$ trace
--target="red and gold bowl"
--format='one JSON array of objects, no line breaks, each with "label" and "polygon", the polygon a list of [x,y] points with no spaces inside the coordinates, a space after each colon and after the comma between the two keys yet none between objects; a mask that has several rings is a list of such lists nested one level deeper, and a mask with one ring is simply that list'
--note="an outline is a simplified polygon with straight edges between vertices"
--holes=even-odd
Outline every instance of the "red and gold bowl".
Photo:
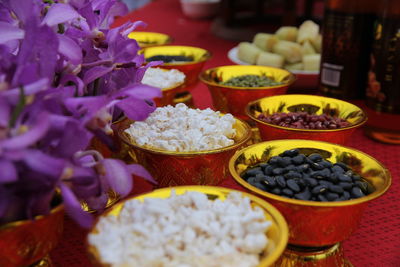
[{"label": "red and gold bowl", "polygon": [[[283,139],[301,139],[325,141],[340,144],[345,144],[355,129],[363,125],[367,120],[367,115],[362,109],[350,103],[340,100],[332,98],[310,95],[284,95],[262,98],[249,103],[246,108],[246,113],[256,124],[260,131],[261,139],[265,141]],[[350,124],[350,126],[338,129],[321,130],[307,129],[300,129],[280,126],[262,121],[258,118],[260,114],[269,115],[280,113],[299,112],[304,111],[309,113],[318,115],[325,114],[338,117],[347,120]]]},{"label": "red and gold bowl", "polygon": [[148,32],[132,31],[128,36],[128,38],[136,40],[141,48],[149,47],[154,46],[158,46],[170,44],[173,40],[172,37],[166,34],[154,32]]},{"label": "red and gold bowl", "polygon": [[236,122],[233,127],[237,130],[234,139],[235,143],[229,146],[213,150],[190,152],[179,152],[162,150],[139,146],[133,142],[128,134],[123,131],[129,127],[132,122],[127,120],[123,121],[118,127],[118,133],[124,144],[121,150],[120,154],[127,154],[131,157],[133,161],[143,165],[152,175],[158,183],[158,187],[164,187],[182,185],[218,185],[229,176],[227,163],[236,151],[247,144],[251,137],[251,129],[246,123],[236,118]]},{"label": "red and gold bowl", "polygon": [[148,47],[143,49],[143,53],[146,59],[154,56],[161,55],[189,56],[193,57],[193,61],[183,62],[178,62],[164,63],[160,68],[171,69],[176,69],[182,72],[186,75],[186,80],[183,86],[186,91],[194,87],[198,81],[198,76],[202,69],[206,61],[211,58],[211,53],[204,49],[196,47],[188,46],[175,46],[167,45],[165,46],[160,46]]},{"label": "red and gold bowl", "polygon": [[[239,118],[244,119],[249,119],[245,113],[246,106],[249,102],[263,97],[277,95],[285,94],[288,88],[295,80],[295,76],[288,71],[272,67],[262,66],[238,65],[232,65],[230,66],[223,66],[209,69],[201,73],[199,77],[201,81],[205,83],[208,87],[212,97],[214,107],[218,110],[225,113],[230,113]],[[241,76],[244,75],[262,75],[272,79],[278,82],[283,82],[279,85],[260,87],[241,87],[222,85],[221,82],[224,82],[234,77]]]},{"label": "red and gold bowl", "polygon": [[[273,266],[273,264],[280,256],[286,247],[288,236],[288,227],[282,215],[273,206],[261,199],[253,195],[242,192],[240,192],[243,197],[247,197],[250,199],[252,206],[260,208],[264,213],[266,219],[273,223],[266,233],[266,235],[269,241],[268,244],[260,257],[260,263],[256,267],[264,267]],[[204,193],[211,199],[219,199],[224,200],[229,193],[236,190],[220,187],[204,186],[181,186],[177,187],[173,187],[160,189],[144,194],[132,198],[142,201],[149,198],[159,198],[164,199],[170,197],[173,189],[176,195],[180,195],[190,191],[194,191]],[[101,259],[98,249],[88,242],[88,251],[91,259],[95,266],[110,266]],[[115,205],[106,212],[99,217],[118,216],[127,200],[126,200]],[[99,231],[95,225],[88,235],[96,235]]]},{"label": "red and gold bowl", "polygon": [[[321,247],[335,244],[348,238],[357,228],[363,212],[369,202],[383,195],[388,189],[391,183],[391,174],[379,161],[360,151],[350,148],[325,142],[302,140],[275,140],[256,144],[245,148],[237,152],[229,161],[229,171],[236,181],[250,192],[262,197],[277,208],[283,214],[289,225],[289,243],[293,245],[312,247]],[[241,176],[245,170],[259,163],[268,161],[272,157],[290,149],[299,149],[300,153],[308,155],[312,153],[319,153],[327,160],[333,163],[340,161],[348,165],[355,172],[361,176],[373,186],[374,191],[368,195],[360,198],[345,201],[327,202],[307,201],[287,198],[260,190],[246,182]]]},{"label": "red and gold bowl", "polygon": [[[62,236],[64,221],[64,206],[58,202],[58,205],[51,210],[49,214],[37,216],[33,219],[14,222],[0,225],[0,266],[5,267],[26,266],[39,266],[39,262],[42,263],[42,259],[47,256],[50,251],[56,247]],[[49,259],[43,261],[44,266],[50,262],[51,262]]]}]

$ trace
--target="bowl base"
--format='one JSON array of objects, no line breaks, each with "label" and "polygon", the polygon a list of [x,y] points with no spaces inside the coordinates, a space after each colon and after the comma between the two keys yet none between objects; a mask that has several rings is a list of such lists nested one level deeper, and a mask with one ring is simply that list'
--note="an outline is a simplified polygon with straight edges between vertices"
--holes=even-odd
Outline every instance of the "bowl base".
[{"label": "bowl base", "polygon": [[[115,192],[111,190],[108,193],[108,197],[105,209],[107,209],[115,204],[120,200],[120,196]],[[83,201],[81,201],[81,206],[83,210],[89,213],[97,213],[97,210],[89,206],[87,202]]]},{"label": "bowl base", "polygon": [[302,247],[289,244],[286,249],[282,255],[277,261],[274,266],[277,267],[354,267],[344,256],[343,249],[340,243],[338,243],[332,246],[322,247]]},{"label": "bowl base", "polygon": [[195,106],[193,100],[192,94],[190,92],[184,91],[186,92],[183,92],[176,94],[174,98],[173,103],[174,106],[179,103],[183,103],[187,106],[191,108],[195,108]]},{"label": "bowl base", "polygon": [[32,267],[50,267],[54,266],[51,259],[49,255],[46,255],[46,256],[37,262],[29,266]]}]

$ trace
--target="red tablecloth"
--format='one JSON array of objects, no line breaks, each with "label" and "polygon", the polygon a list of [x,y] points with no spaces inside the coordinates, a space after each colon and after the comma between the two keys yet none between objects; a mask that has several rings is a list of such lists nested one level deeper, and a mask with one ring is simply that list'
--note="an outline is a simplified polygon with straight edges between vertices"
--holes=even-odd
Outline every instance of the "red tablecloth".
[{"label": "red tablecloth", "polygon": [[[400,267],[400,261],[400,146],[385,145],[373,141],[365,137],[360,129],[353,136],[348,145],[371,155],[383,163],[391,171],[393,180],[392,186],[384,196],[372,202],[366,210],[359,229],[344,243],[345,255],[356,267],[368,266],[377,267]],[[236,45],[236,43],[217,38],[210,33],[211,21],[190,20],[184,17],[180,9],[179,0],[155,0],[154,2],[132,13],[126,18],[122,19],[117,23],[121,23],[127,19],[135,20],[141,20],[148,23],[148,27],[142,30],[161,32],[171,35],[174,39],[174,44],[198,46],[211,51],[213,55],[212,59],[206,63],[206,68],[222,65],[232,64],[227,57],[227,51]],[[81,229],[66,217],[64,235],[59,245],[51,254],[52,259],[55,266],[68,267],[91,267],[86,254],[85,241],[86,232]],[[192,91],[196,106],[200,108],[211,107],[211,98],[205,85],[199,83],[196,88]],[[135,193],[151,190],[151,186],[143,182],[136,182]],[[224,182],[223,186],[239,189],[241,188],[232,180]]]}]

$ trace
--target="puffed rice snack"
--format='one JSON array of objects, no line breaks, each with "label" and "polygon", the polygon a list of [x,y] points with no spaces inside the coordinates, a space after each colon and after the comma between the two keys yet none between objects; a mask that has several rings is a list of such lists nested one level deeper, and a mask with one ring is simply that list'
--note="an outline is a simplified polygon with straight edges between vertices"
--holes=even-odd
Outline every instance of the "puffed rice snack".
[{"label": "puffed rice snack", "polygon": [[263,210],[258,207],[252,207],[250,199],[242,196],[240,192],[230,192],[225,200],[209,200],[206,194],[198,192],[187,192],[181,195],[177,195],[172,191],[171,196],[165,199],[155,198],[147,198],[142,202],[135,199],[126,202],[118,216],[110,215],[101,218],[96,226],[96,231],[88,235],[89,244],[95,247],[102,262],[114,267],[130,266],[153,267],[256,267],[259,263],[261,254],[269,242],[266,233],[273,222],[266,219]]},{"label": "puffed rice snack", "polygon": [[156,68],[148,68],[146,71],[142,80],[142,83],[148,85],[161,88],[163,89],[172,87],[183,82],[184,82],[185,78],[186,77],[184,73],[176,69],[169,69],[171,70]]},{"label": "puffed rice snack", "polygon": [[235,123],[235,118],[230,114],[223,115],[208,108],[204,110],[188,108],[185,104],[179,102],[175,107],[171,106],[161,107],[157,108],[145,121],[138,121],[133,123],[125,131],[137,145],[145,147],[169,151],[184,152],[212,150],[233,145],[236,131],[233,127]]}]

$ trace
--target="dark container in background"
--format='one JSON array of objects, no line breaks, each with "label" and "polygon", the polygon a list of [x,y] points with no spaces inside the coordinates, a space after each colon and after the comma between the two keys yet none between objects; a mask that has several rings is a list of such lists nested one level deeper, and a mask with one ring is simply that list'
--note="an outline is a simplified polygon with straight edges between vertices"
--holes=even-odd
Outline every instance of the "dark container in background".
[{"label": "dark container in background", "polygon": [[365,99],[365,92],[367,75],[369,68],[369,57],[371,50],[371,45],[373,38],[373,26],[375,19],[376,7],[379,1],[373,0],[325,0],[325,10],[323,22],[323,41],[320,74],[320,82],[319,91],[322,95],[346,100]]},{"label": "dark container in background", "polygon": [[365,127],[365,132],[369,137],[382,142],[394,144],[400,144],[400,0],[381,0],[378,13],[378,17],[375,23],[374,32],[374,38],[372,52],[370,55],[370,70],[368,74],[368,81],[366,93],[366,109],[369,119]]}]

